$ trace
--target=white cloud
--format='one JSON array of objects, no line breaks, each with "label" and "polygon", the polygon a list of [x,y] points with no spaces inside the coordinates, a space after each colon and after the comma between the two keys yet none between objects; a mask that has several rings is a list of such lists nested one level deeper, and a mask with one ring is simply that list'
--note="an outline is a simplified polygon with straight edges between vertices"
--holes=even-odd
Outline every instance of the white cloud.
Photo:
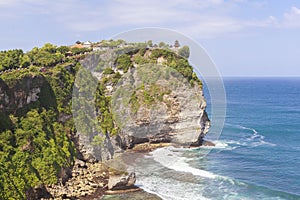
[{"label": "white cloud", "polygon": [[295,28],[300,28],[300,9],[296,7],[291,7],[291,8],[288,13],[287,11],[284,15],[284,19],[283,24],[284,27]]},{"label": "white cloud", "polygon": [[[127,0],[120,0],[112,1],[106,4],[102,4],[101,6],[89,7],[86,3],[77,1],[70,6],[68,0],[64,0],[59,3],[53,3],[48,7],[58,14],[57,20],[74,30],[79,31],[88,31],[105,30],[111,28],[119,27],[134,28],[144,26],[158,26],[171,28],[179,30],[192,36],[196,36],[202,38],[215,37],[234,32],[237,32],[247,27],[267,26],[269,24],[266,19],[254,21],[242,20],[236,18],[230,17],[230,13],[234,6],[248,1],[234,0],[229,1],[219,0],[205,0],[201,1],[193,0],[165,0],[167,1],[154,0],[150,1],[146,0],[135,1]],[[75,16],[74,11],[80,13]]]},{"label": "white cloud", "polygon": [[276,17],[270,16],[266,19],[254,20],[243,20],[231,17],[225,16],[203,16],[199,22],[191,24],[185,26],[179,27],[181,31],[190,35],[194,37],[203,38],[212,38],[229,35],[233,33],[238,33],[243,30],[249,28],[254,28],[275,27],[279,27]]},{"label": "white cloud", "polygon": [[238,10],[243,3],[246,6],[253,5],[252,9],[257,9],[256,5],[257,1],[237,0],[175,0],[167,0],[163,1],[159,0],[143,0],[135,1],[129,0],[101,1],[101,3],[93,3],[85,1],[75,0],[62,0],[58,1],[42,0],[38,1],[32,0],[0,0],[0,5],[12,5],[13,2],[18,5],[18,12],[10,12],[20,15],[44,15],[55,20],[58,23],[69,29],[78,33],[86,31],[106,31],[110,29],[123,29],[154,26],[155,27],[163,27],[176,29],[193,37],[202,38],[210,38],[222,36],[233,33],[238,33],[248,28],[263,27],[300,27],[300,8],[292,7],[290,11],[284,14],[284,20],[279,21],[276,17],[272,16],[260,19],[242,18],[233,15],[234,11]]},{"label": "white cloud", "polygon": [[0,7],[4,7],[11,6],[15,5],[18,1],[16,0],[0,0]]}]

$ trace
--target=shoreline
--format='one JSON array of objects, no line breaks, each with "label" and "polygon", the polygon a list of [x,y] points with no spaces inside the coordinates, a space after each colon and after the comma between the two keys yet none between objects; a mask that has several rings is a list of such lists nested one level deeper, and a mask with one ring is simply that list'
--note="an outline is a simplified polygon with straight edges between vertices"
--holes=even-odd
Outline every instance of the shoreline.
[{"label": "shoreline", "polygon": [[[179,147],[180,145],[172,143],[143,143],[137,145],[131,149],[126,150],[114,158],[116,159],[105,162],[99,162],[91,163],[77,159],[71,172],[72,176],[63,184],[58,184],[47,186],[47,190],[51,195],[53,197],[48,199],[64,198],[64,197],[72,199],[74,198],[91,200],[96,198],[105,199],[145,199],[162,200],[162,198],[157,194],[136,185],[132,185],[131,187],[124,189],[117,189],[109,190],[108,185],[110,177],[117,176],[128,175],[129,173],[127,167],[136,160],[157,149],[172,146]],[[205,141],[201,146],[185,147],[188,148],[196,148],[208,146],[216,146],[211,142]]]},{"label": "shoreline", "polygon": [[[141,199],[159,200],[163,200],[163,199],[160,195],[148,190],[138,186],[137,186],[136,190],[131,190],[133,191],[128,190],[118,191],[105,191],[104,194],[101,199],[106,200],[114,199],[119,200],[124,199],[143,200]],[[149,153],[157,149],[172,146],[178,147],[182,147],[183,146],[173,143],[140,143],[142,144],[138,144],[131,149],[127,150],[119,156],[124,157],[126,157],[122,159],[132,162],[136,159]],[[203,141],[203,144],[199,146],[195,146],[185,147],[188,148],[198,148],[210,146],[215,146],[215,144],[209,141]],[[138,153],[138,156],[134,157],[130,156],[128,157],[126,156],[127,154],[132,155],[132,153]]]},{"label": "shoreline", "polygon": [[210,141],[203,140],[203,141],[202,145],[188,146],[184,146],[174,143],[143,143],[135,145],[132,149],[127,150],[124,152],[133,152],[144,153],[148,153],[153,151],[159,148],[167,147],[171,146],[178,147],[191,148],[191,149],[195,148],[208,147],[212,147],[217,145]]},{"label": "shoreline", "polygon": [[154,193],[152,193],[143,189],[141,189],[138,191],[131,192],[116,194],[106,194],[100,198],[102,199],[100,200],[123,200],[127,199],[132,200],[145,200],[143,199],[152,200],[164,200],[156,194]]}]

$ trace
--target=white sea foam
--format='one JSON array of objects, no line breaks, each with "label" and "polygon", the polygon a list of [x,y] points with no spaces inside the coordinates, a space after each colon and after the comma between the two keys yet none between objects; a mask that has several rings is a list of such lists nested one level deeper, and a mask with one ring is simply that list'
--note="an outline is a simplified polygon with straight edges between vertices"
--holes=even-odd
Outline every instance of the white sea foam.
[{"label": "white sea foam", "polygon": [[216,145],[211,147],[216,148],[224,149],[229,147],[229,146],[225,141],[219,140],[214,140],[216,141],[211,141]]},{"label": "white sea foam", "polygon": [[240,145],[238,146],[243,145],[241,146],[245,145],[245,143],[240,141],[232,140],[224,140],[223,142],[229,145]]},{"label": "white sea foam", "polygon": [[265,141],[265,136],[261,135],[260,135],[258,131],[252,128],[246,127],[241,125],[227,124],[227,125],[239,128],[245,130],[250,130],[252,133],[252,135],[248,136],[246,139],[247,143],[239,143],[243,145],[248,145],[252,147],[255,147],[263,145],[274,146],[276,146],[276,144],[269,142]]},{"label": "white sea foam", "polygon": [[194,175],[203,177],[213,179],[217,177],[218,176],[210,172],[204,170],[198,169],[192,167],[187,163],[188,159],[181,156],[180,152],[177,152],[171,151],[171,149],[167,147],[155,150],[152,154],[155,161],[158,162],[165,167],[172,169],[176,171],[191,173]]},{"label": "white sea foam", "polygon": [[255,147],[263,145],[271,146],[275,147],[273,146],[276,146],[276,144],[268,142],[262,140],[262,141],[255,142],[250,145],[253,147]]},{"label": "white sea foam", "polygon": [[[141,168],[137,170],[139,179],[137,180],[137,184],[146,191],[156,194],[165,200],[204,200],[215,199],[214,196],[218,196],[220,192],[226,194],[232,194],[236,187],[244,186],[247,185],[228,177],[221,176],[208,171],[192,167],[188,162],[192,158],[186,158],[187,155],[191,155],[188,149],[169,147],[164,147],[166,148],[157,149],[149,154],[144,161],[146,163]],[[167,171],[164,172],[164,167],[178,172],[190,173],[196,177],[204,178],[205,182],[192,180],[190,181],[181,176],[175,178]],[[220,140],[219,146],[224,146],[226,149],[229,145],[225,142]],[[151,160],[156,160],[152,165],[147,164]],[[215,188],[212,194],[207,192],[212,188]],[[235,141],[228,141],[233,143]]]},{"label": "white sea foam", "polygon": [[[161,149],[158,149],[146,156],[144,162],[139,171],[137,183],[142,188],[147,191],[159,195],[162,199],[171,200],[187,200],[191,199],[195,200],[220,199],[241,199],[245,200],[250,199],[257,199],[256,197],[261,197],[261,191],[255,198],[246,196],[250,194],[242,194],[249,187],[248,183],[236,180],[229,177],[221,176],[205,170],[194,168],[191,163],[196,164],[198,163],[189,161],[196,161],[200,158],[191,156],[199,152],[192,149],[170,147],[166,147]],[[276,145],[265,141],[265,137],[259,134],[258,131],[245,127],[237,127],[241,129],[246,129],[250,131],[244,131],[240,138],[235,140],[223,140],[211,141],[217,146],[211,147],[200,147],[199,156],[201,153],[201,148],[211,148],[220,149],[220,151],[246,147],[253,147],[261,145],[269,145],[273,146]],[[195,180],[186,178],[185,174],[179,173],[178,177],[176,172],[182,172],[189,173],[195,176]],[[170,170],[166,170],[165,168],[172,169]],[[175,170],[175,171],[170,173],[171,170]],[[153,162],[154,159],[157,162]]]},{"label": "white sea foam", "polygon": [[[203,170],[199,170],[190,166],[187,162],[188,159],[182,156],[189,151],[186,148],[184,152],[182,148],[165,147],[165,148],[158,149],[150,153],[151,159],[156,161],[150,165],[148,163],[150,157],[147,157],[146,165],[142,165],[142,167],[137,170],[137,176],[139,177],[137,180],[137,185],[146,191],[156,194],[165,200],[210,200],[210,198],[205,197],[203,194],[205,187],[199,187],[198,182],[190,181],[184,177],[179,176],[173,180],[173,176],[169,174],[166,168],[173,170],[177,172],[185,172],[190,173],[196,176],[207,178],[213,182],[216,175],[209,172]],[[161,169],[160,165],[165,166]]]},{"label": "white sea foam", "polygon": [[253,132],[255,134],[259,133],[255,130],[255,129],[247,127],[240,125],[226,123],[226,125],[234,127],[245,130],[249,130]]},{"label": "white sea foam", "polygon": [[209,198],[205,197],[202,195],[203,191],[201,191],[205,188],[197,188],[195,191],[195,186],[197,186],[193,183],[189,183],[187,182],[183,184],[182,182],[172,179],[170,179],[162,177],[144,177],[142,180],[138,178],[137,182],[141,185],[138,185],[144,190],[150,193],[156,194],[164,200],[191,200],[189,199],[198,200],[210,200]]}]

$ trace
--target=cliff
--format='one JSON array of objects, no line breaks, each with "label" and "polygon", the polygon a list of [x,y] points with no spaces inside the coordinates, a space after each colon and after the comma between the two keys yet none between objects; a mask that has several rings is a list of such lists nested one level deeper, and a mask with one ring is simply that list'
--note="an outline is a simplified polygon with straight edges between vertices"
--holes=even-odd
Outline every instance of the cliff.
[{"label": "cliff", "polygon": [[[79,78],[75,83],[75,101],[73,98],[73,107],[75,111],[75,121],[79,131],[77,135],[81,150],[83,153],[84,159],[92,161],[96,159],[102,161],[114,158],[115,155],[138,144],[147,143],[173,143],[185,146],[198,146],[202,145],[204,137],[208,131],[210,123],[205,110],[206,104],[203,94],[201,81],[197,77],[186,59],[179,56],[174,52],[162,49],[139,49],[120,54],[114,52],[97,55],[93,55],[82,62],[83,66],[89,71],[93,71],[98,65],[98,63],[104,62],[101,69],[93,73],[98,78],[99,85],[97,89],[101,101],[97,104],[93,105],[90,100],[92,95],[88,98],[82,99],[81,96],[86,96],[89,91],[85,90],[87,81],[96,82],[90,73],[89,77],[87,71],[83,71]],[[80,112],[84,112],[91,119],[98,118],[99,122],[99,128],[93,124],[92,119],[89,123],[83,122],[84,118],[80,116]],[[90,130],[81,127],[83,123],[91,125]],[[107,109],[101,108],[101,105],[106,105]],[[95,86],[91,83],[89,90]],[[97,139],[98,143],[94,141]]]},{"label": "cliff", "polygon": [[69,72],[62,66],[58,65],[46,71],[48,73],[41,73],[38,67],[32,67],[27,69],[13,70],[0,74],[0,122],[1,126],[0,139],[0,199],[7,199],[11,198],[20,199],[37,199],[41,195],[44,197],[51,196],[46,190],[45,185],[57,183],[58,181],[65,182],[70,176],[70,172],[74,163],[76,152],[71,136],[73,131],[72,119],[64,117],[69,115],[70,111],[68,104],[72,91],[66,86],[73,85],[72,78],[75,74]]},{"label": "cliff", "polygon": [[[99,171],[100,161],[106,161],[114,158],[119,154],[140,144],[154,144],[169,143],[188,147],[202,145],[204,136],[208,133],[210,123],[205,110],[206,104],[203,94],[201,82],[186,59],[167,49],[139,47],[140,45],[128,48],[116,48],[109,51],[83,54],[71,56],[64,55],[63,60],[57,61],[68,49],[46,45],[39,50],[35,49],[24,55],[32,58],[30,67],[8,70],[0,73],[0,157],[1,161],[0,172],[0,198],[36,199],[43,197],[73,197],[100,195],[107,189],[105,185],[109,183],[108,178],[111,174],[107,168]],[[55,58],[44,67],[36,64],[45,62],[38,54],[46,54],[50,57],[55,54]],[[130,185],[134,183],[133,179],[128,178]]]}]

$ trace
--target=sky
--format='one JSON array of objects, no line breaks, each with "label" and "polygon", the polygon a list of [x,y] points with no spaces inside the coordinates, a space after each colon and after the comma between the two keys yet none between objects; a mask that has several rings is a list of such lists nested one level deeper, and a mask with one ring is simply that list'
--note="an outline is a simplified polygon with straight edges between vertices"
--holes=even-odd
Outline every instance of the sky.
[{"label": "sky", "polygon": [[163,0],[107,0],[91,1],[69,0],[0,0],[0,50],[20,48],[27,51],[36,46],[40,47],[45,43],[49,42],[58,45],[70,45],[77,41],[98,41],[109,38],[121,32],[137,28],[150,27],[168,28],[179,32],[193,39],[204,48],[215,63],[222,76],[300,76],[300,0],[294,0]]}]

